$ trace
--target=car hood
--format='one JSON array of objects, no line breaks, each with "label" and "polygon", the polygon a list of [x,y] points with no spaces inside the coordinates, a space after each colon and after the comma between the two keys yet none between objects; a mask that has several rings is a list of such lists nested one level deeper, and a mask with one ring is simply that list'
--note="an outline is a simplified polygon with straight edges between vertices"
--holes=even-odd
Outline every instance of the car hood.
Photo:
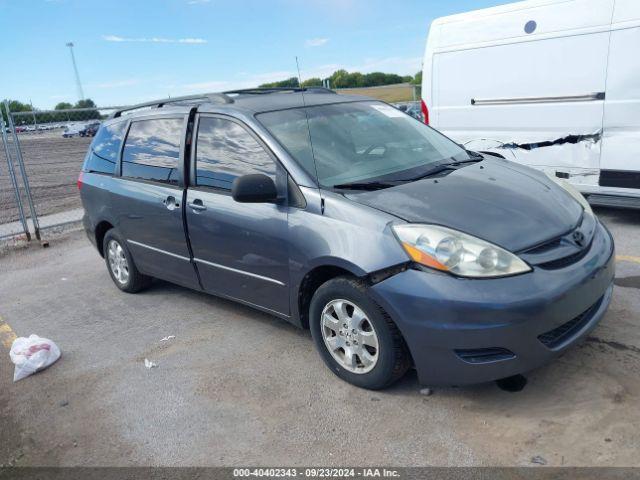
[{"label": "car hood", "polygon": [[438,224],[470,234],[515,252],[537,245],[563,234],[576,227],[582,215],[582,206],[563,189],[541,172],[504,160],[485,157],[483,161],[463,166],[445,176],[420,180],[385,189],[345,195],[351,200],[386,212],[409,222]]}]

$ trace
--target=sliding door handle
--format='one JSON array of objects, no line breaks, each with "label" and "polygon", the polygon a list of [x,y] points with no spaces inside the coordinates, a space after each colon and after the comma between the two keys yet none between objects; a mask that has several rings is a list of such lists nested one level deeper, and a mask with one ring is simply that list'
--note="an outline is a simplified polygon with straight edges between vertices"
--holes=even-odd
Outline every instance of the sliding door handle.
[{"label": "sliding door handle", "polygon": [[195,199],[194,201],[187,204],[189,208],[193,209],[192,210],[197,212],[206,210],[206,207],[200,199]]}]

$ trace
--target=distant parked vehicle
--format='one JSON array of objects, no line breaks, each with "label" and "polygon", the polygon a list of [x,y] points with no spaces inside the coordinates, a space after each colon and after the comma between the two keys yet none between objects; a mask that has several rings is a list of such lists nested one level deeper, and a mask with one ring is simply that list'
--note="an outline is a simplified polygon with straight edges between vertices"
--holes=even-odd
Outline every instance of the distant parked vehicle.
[{"label": "distant parked vehicle", "polygon": [[75,136],[79,136],[80,128],[77,126],[67,126],[62,134],[63,139],[64,138],[70,138]]},{"label": "distant parked vehicle", "polygon": [[98,130],[100,126],[100,122],[93,122],[89,124],[88,124],[83,128],[79,130],[78,134],[82,137],[91,137],[95,136],[95,135]]},{"label": "distant parked vehicle", "polygon": [[420,102],[415,102],[406,103],[400,104],[395,104],[396,108],[413,117],[421,121],[425,121],[421,109]]},{"label": "distant parked vehicle", "polygon": [[62,137],[65,138],[70,138],[78,134],[76,133],[78,132],[73,132],[69,129],[68,128],[62,133]]}]

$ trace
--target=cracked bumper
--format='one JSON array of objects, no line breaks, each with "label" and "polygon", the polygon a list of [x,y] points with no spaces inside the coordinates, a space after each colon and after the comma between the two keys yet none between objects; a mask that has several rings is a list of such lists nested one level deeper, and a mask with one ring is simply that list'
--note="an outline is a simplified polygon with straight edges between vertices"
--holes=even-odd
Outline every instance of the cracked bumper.
[{"label": "cracked bumper", "polygon": [[[562,269],[546,270],[536,267],[533,272],[517,276],[498,279],[463,279],[444,274],[407,270],[375,285],[370,290],[376,301],[391,315],[406,339],[421,383],[428,385],[463,385],[490,381],[529,371],[551,361],[588,334],[598,323],[606,311],[611,299],[615,269],[613,240],[608,231],[599,222],[591,247],[585,258]],[[461,356],[460,351],[485,350],[509,351],[514,355],[486,356],[487,361],[469,361],[469,357]],[[566,326],[572,326],[557,343],[543,343],[539,337],[550,332],[567,330]]]}]

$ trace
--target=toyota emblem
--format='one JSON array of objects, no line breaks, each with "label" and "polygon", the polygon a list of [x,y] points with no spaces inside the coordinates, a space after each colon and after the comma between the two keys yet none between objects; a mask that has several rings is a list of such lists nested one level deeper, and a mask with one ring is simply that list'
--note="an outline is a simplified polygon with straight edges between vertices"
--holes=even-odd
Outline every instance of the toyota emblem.
[{"label": "toyota emblem", "polygon": [[585,237],[584,235],[581,231],[577,230],[573,232],[572,236],[575,243],[578,247],[583,247],[585,243]]}]

